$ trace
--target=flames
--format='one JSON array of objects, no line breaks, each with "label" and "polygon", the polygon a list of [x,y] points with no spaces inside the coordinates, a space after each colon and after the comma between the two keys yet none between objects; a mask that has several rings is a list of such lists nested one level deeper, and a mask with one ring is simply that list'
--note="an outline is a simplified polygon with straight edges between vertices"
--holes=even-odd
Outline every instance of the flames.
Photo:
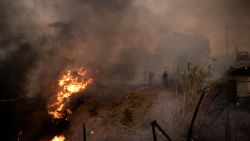
[{"label": "flames", "polygon": [[49,141],[65,141],[65,139],[64,135],[59,135],[55,136],[52,140]]},{"label": "flames", "polygon": [[88,71],[83,69],[84,68],[81,68],[76,71],[72,71],[70,70],[59,79],[58,84],[59,90],[57,94],[55,96],[51,97],[51,101],[49,105],[48,106],[48,113],[54,117],[52,118],[61,119],[59,118],[64,118],[66,113],[69,114],[71,114],[71,110],[65,108],[65,104],[71,100],[72,95],[76,94],[81,91],[85,89],[91,82],[92,84],[92,79],[88,78]]}]

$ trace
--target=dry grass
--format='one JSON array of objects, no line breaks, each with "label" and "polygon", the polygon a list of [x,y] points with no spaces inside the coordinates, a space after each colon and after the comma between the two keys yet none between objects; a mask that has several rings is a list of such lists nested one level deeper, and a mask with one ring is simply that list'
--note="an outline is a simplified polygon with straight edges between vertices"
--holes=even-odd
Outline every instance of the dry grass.
[{"label": "dry grass", "polygon": [[[210,66],[204,67],[198,65],[190,66],[190,64],[187,70],[179,71],[178,72],[177,80],[179,80],[179,82],[175,84],[178,85],[178,84],[181,86],[183,95],[181,96],[180,100],[184,100],[180,102],[178,102],[177,106],[179,107],[180,111],[177,112],[180,112],[180,124],[181,128],[180,133],[180,141],[183,137],[184,139],[186,129],[189,122],[190,116],[191,114],[194,110],[196,106],[202,89],[203,89],[208,86],[207,79],[209,75],[210,71]],[[176,88],[178,88],[177,85]],[[180,98],[176,99],[179,100],[179,99]]]}]

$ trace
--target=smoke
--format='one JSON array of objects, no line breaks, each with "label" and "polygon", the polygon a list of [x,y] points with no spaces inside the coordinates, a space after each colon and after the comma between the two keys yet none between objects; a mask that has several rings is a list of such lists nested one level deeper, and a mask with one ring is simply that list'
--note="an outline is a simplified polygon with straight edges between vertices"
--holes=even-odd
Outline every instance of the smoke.
[{"label": "smoke", "polygon": [[[159,29],[157,33],[154,37],[158,40],[156,44],[156,48],[160,47],[157,45],[164,46],[165,41],[165,52],[161,52],[161,54],[165,54],[165,64],[162,65],[166,68],[172,68],[173,62],[180,60],[193,61],[192,57],[197,59],[195,60],[201,60],[211,64],[213,66],[214,74],[216,78],[220,77],[229,67],[229,65],[235,62],[235,49],[237,45],[240,50],[250,51],[248,38],[249,36],[249,16],[246,14],[249,13],[249,2],[244,0],[238,1],[233,0],[211,1],[206,0],[200,1],[195,0],[189,1],[178,0],[176,1],[166,0],[168,1],[160,0],[156,1],[150,0],[145,1],[137,1],[137,5],[144,8],[145,12],[142,17],[146,17],[146,21],[153,21],[155,27]],[[176,37],[174,33],[188,37],[176,42],[174,46],[170,46],[165,40],[172,39]],[[201,52],[197,53],[197,47],[190,47],[190,41],[198,45],[201,40],[197,39],[200,37],[206,39],[208,43],[200,44],[199,47]],[[187,47],[194,51],[188,52],[187,53],[185,58],[182,54],[184,50],[185,52]],[[226,43],[228,46],[229,54],[227,55]],[[190,37],[198,40],[194,41],[192,39],[188,41]],[[172,58],[171,58],[166,54],[171,54]],[[173,52],[172,50],[176,50],[178,52]],[[175,61],[166,61],[170,59]],[[183,45],[179,43],[183,41]],[[203,50],[207,47],[207,51]],[[201,54],[205,57],[200,56]]]},{"label": "smoke", "polygon": [[203,60],[208,60],[216,57],[219,61],[221,56],[225,56],[226,49],[225,44],[225,27],[227,27],[230,56],[233,56],[234,48],[237,43],[241,50],[249,49],[249,39],[248,41],[250,20],[247,14],[249,11],[249,2],[245,0],[237,1],[234,0],[212,1],[205,0],[201,1],[194,0],[190,1],[176,0],[178,1],[166,0],[130,0],[126,1],[116,0],[99,1],[95,0],[78,0],[66,1],[56,0],[52,1],[46,0],[25,0],[21,1],[15,0],[11,1],[3,0],[1,3],[1,32],[0,39],[2,43],[1,52],[1,59],[3,62],[8,60],[9,56],[15,55],[24,42],[29,43],[37,59],[31,60],[27,63],[33,62],[36,66],[26,70],[26,82],[25,90],[29,96],[35,95],[40,91],[47,88],[54,81],[58,75],[67,69],[73,69],[81,66],[94,68],[99,71],[103,80],[114,79],[124,80],[125,79],[133,80],[144,70],[153,70],[158,69],[159,73],[164,69],[175,65],[179,61],[190,57],[190,61]]}]

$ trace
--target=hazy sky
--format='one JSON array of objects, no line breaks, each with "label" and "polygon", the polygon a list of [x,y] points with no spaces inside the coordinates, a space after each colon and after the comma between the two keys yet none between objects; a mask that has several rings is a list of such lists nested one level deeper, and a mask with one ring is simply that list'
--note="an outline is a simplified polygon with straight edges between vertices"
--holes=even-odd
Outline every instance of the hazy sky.
[{"label": "hazy sky", "polygon": [[[14,37],[23,36],[30,42],[44,62],[38,69],[39,74],[43,68],[50,73],[62,67],[68,59],[78,65],[97,64],[105,70],[110,70],[111,75],[115,69],[119,72],[114,66],[118,67],[123,63],[125,69],[132,70],[145,63],[149,57],[148,54],[154,54],[158,47],[163,47],[166,52],[172,51],[170,56],[176,56],[172,60],[179,58],[187,51],[192,53],[191,56],[203,55],[205,53],[204,48],[211,48],[210,56],[217,57],[226,54],[225,27],[227,27],[227,33],[230,52],[233,54],[237,43],[240,50],[250,50],[250,0],[144,0],[52,0],[1,0],[0,5],[0,40],[3,40]],[[9,49],[0,50],[0,57],[7,56]],[[45,37],[51,41],[41,45],[41,37]],[[161,52],[169,61],[167,53]],[[200,47],[203,49],[196,49]],[[131,66],[131,68],[126,67]]]},{"label": "hazy sky", "polygon": [[147,46],[147,48],[154,48],[160,41],[175,32],[181,33],[192,36],[204,36],[208,38],[212,53],[218,54],[225,49],[225,27],[227,24],[228,30],[228,38],[230,48],[234,48],[237,43],[242,50],[250,47],[250,1],[246,0],[165,0],[107,0],[103,1],[93,0],[73,0],[69,1],[65,0],[15,0],[2,0],[1,4],[2,18],[1,16],[2,28],[8,28],[14,31],[23,31],[27,34],[41,34],[48,31],[47,25],[58,21],[68,23],[72,22],[75,26],[75,31],[88,31],[90,35],[94,30],[101,36],[100,32],[105,32],[105,35],[109,35],[114,36],[114,40],[133,40],[135,45]]}]

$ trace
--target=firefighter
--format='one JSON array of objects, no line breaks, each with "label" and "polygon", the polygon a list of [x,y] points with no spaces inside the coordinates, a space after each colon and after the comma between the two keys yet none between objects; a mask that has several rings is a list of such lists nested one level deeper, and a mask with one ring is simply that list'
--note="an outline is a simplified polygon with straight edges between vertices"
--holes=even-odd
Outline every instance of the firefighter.
[{"label": "firefighter", "polygon": [[168,85],[168,79],[167,81],[168,77],[168,74],[166,70],[165,70],[162,76],[163,85],[166,86]]}]

